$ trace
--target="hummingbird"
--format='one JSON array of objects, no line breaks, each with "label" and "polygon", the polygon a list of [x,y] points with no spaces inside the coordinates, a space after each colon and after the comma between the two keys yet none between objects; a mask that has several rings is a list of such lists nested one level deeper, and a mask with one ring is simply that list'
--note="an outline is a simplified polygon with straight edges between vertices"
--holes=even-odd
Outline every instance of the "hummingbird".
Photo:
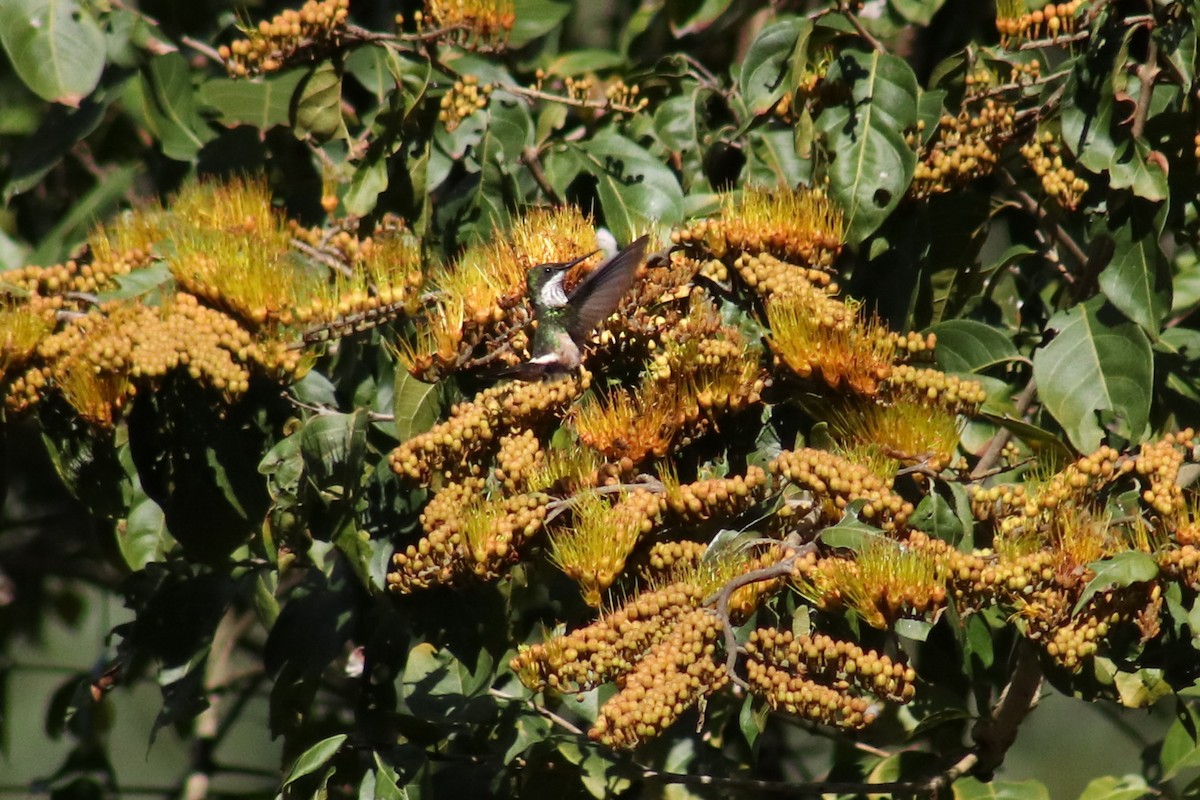
[{"label": "hummingbird", "polygon": [[633,283],[636,271],[644,256],[649,237],[643,236],[615,253],[581,280],[568,295],[563,284],[568,270],[598,252],[594,250],[568,262],[543,264],[532,267],[527,274],[528,297],[538,324],[531,345],[531,357],[529,361],[503,371],[503,375],[533,380],[549,374],[573,371],[581,365],[583,345],[593,330],[613,313]]}]

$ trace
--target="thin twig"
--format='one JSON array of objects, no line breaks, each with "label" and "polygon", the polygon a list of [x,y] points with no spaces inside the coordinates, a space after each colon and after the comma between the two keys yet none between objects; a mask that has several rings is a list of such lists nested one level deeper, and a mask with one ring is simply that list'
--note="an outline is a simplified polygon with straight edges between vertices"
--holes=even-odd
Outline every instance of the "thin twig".
[{"label": "thin twig", "polygon": [[858,34],[868,42],[876,52],[882,53],[886,50],[881,43],[864,27],[858,17],[850,8],[846,0],[839,0],[838,5],[838,10],[854,28]]},{"label": "thin twig", "polygon": [[1137,68],[1140,89],[1130,130],[1131,137],[1136,140],[1142,138],[1150,109],[1155,80],[1161,71],[1157,64],[1157,39],[1151,35],[1148,39],[1146,58]]},{"label": "thin twig", "polygon": [[815,545],[810,542],[803,545],[797,546],[784,544],[793,550],[789,555],[771,565],[746,572],[725,583],[722,587],[703,601],[702,605],[707,606],[715,604],[715,613],[722,624],[726,659],[725,666],[727,675],[732,682],[748,691],[751,687],[736,674],[736,663],[739,650],[736,639],[736,633],[730,617],[729,608],[732,596],[739,589],[752,584],[790,576],[799,557],[815,549]]},{"label": "thin twig", "polygon": [[576,735],[584,736],[584,731],[558,714],[538,704],[531,698],[522,698],[506,694],[497,689],[493,688],[488,690],[491,696],[501,699],[526,705],[533,708],[536,712],[565,730]]},{"label": "thin twig", "polygon": [[354,278],[354,273],[351,267],[331,254],[320,250],[297,238],[291,238],[290,246],[303,253],[310,258],[338,273],[348,278]]},{"label": "thin twig", "polygon": [[532,146],[523,149],[520,160],[529,170],[531,175],[549,201],[555,205],[562,205],[564,201],[548,180],[541,165],[538,149]]},{"label": "thin twig", "polygon": [[[1013,436],[1010,429],[1002,427],[990,440],[983,454],[970,474],[971,480],[979,480],[986,476],[996,465],[1005,447]],[[1031,405],[1036,395],[1036,381],[1031,377],[1022,391],[1014,400],[1014,405],[1018,415],[1023,415]]]}]

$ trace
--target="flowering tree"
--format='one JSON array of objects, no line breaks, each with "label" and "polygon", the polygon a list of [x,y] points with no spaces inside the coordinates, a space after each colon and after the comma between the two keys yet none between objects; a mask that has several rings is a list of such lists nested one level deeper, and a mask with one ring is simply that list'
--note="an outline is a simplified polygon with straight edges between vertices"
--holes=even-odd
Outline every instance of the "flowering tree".
[{"label": "flowering tree", "polygon": [[[218,14],[216,2],[146,9],[60,0],[0,0],[5,196],[0,355],[6,436],[23,455],[12,465],[0,562],[11,706],[42,633],[66,610],[120,595],[130,612],[43,703],[49,734],[70,746],[35,786],[64,798],[130,791],[108,724],[143,682],[159,684],[150,739],[172,726],[190,755],[155,793],[368,797],[663,794],[665,785],[700,796],[755,790],[800,794],[1049,797],[1042,783],[1006,781],[1001,766],[1047,686],[1105,709],[1175,706],[1144,752],[1142,774],[1092,775],[1084,799],[1186,796],[1200,758],[1197,709],[1200,555],[1197,331],[1198,174],[1196,2],[996,4],[885,2],[563,4],[550,0],[431,0],[397,14],[376,4],[313,0],[259,21]],[[571,263],[562,296],[575,303],[613,245],[649,238],[632,287],[585,328],[580,369],[516,379],[556,322],[530,290],[534,266]],[[239,735],[283,747],[233,749]]]}]

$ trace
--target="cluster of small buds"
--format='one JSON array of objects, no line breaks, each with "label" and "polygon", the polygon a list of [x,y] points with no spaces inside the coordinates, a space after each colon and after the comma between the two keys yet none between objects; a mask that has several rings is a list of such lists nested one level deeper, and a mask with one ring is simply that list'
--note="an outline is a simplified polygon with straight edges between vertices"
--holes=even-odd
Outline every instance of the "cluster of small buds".
[{"label": "cluster of small buds", "polygon": [[1075,15],[1084,0],[1072,0],[1062,3],[1049,3],[1038,10],[1028,11],[1024,0],[1000,0],[997,5],[996,27],[1000,35],[1001,47],[1011,47],[1024,40],[1048,40],[1052,42],[1058,38],[1073,33],[1076,26]]},{"label": "cluster of small buds", "polygon": [[951,412],[971,416],[978,413],[979,408],[987,399],[986,391],[981,383],[929,368],[920,368],[905,364],[896,364],[887,378],[886,393],[910,398],[914,394]]},{"label": "cluster of small buds", "polygon": [[782,260],[811,269],[829,270],[844,246],[845,225],[842,213],[821,189],[770,192],[759,189],[750,188],[743,191],[740,200],[727,202],[719,218],[702,220],[672,234],[672,241],[691,251],[700,250],[717,259],[733,259],[741,254],[752,255],[771,254]]},{"label": "cluster of small buds", "polygon": [[532,430],[527,429],[515,434],[501,437],[496,456],[496,463],[493,473],[494,477],[510,494],[525,491],[529,477],[545,462],[545,453],[536,435]]},{"label": "cluster of small buds", "polygon": [[716,517],[733,517],[762,500],[768,485],[768,475],[763,468],[751,465],[744,475],[704,479],[688,484],[679,484],[673,481],[664,481],[666,488],[659,499],[662,514],[671,516],[683,522],[700,522]]},{"label": "cluster of small buds", "polygon": [[[943,115],[939,121],[938,129],[931,143],[918,147],[918,158],[909,192],[913,197],[922,198],[960,188],[993,171],[999,159],[1001,147],[1014,136],[1015,112],[1013,106],[997,98],[989,98],[980,102],[974,111],[964,108],[957,116]],[[918,123],[917,133],[909,137],[910,144],[917,145],[924,129],[923,121]]]},{"label": "cluster of small buds", "polygon": [[769,471],[814,494],[821,509],[822,519],[832,523],[837,522],[848,505],[857,500],[865,501],[859,513],[863,519],[888,530],[902,528],[913,510],[913,505],[892,491],[891,483],[871,473],[869,469],[830,452],[808,448],[792,451],[784,451],[769,463]]},{"label": "cluster of small buds", "polygon": [[1167,548],[1156,554],[1156,558],[1164,575],[1179,582],[1194,592],[1200,591],[1200,546],[1190,542],[1181,544],[1178,548]]},{"label": "cluster of small buds", "polygon": [[468,75],[455,82],[441,99],[439,105],[438,120],[443,123],[447,132],[452,132],[467,118],[486,107],[494,87],[491,83],[479,85],[477,76]]},{"label": "cluster of small buds", "polygon": [[846,728],[860,729],[872,723],[877,715],[874,702],[858,693],[862,691],[900,703],[908,702],[914,694],[915,671],[903,664],[849,642],[841,642],[824,635],[794,637],[791,632],[765,628],[752,631],[746,645],[746,676],[753,692],[764,699],[770,707],[816,722]]},{"label": "cluster of small buds", "polygon": [[1134,471],[1148,479],[1149,485],[1143,491],[1142,500],[1164,518],[1175,519],[1180,517],[1185,509],[1183,491],[1178,482],[1180,468],[1194,445],[1195,433],[1192,429],[1186,429],[1176,434],[1165,437],[1159,441],[1143,445],[1134,462]]},{"label": "cluster of small buds", "polygon": [[486,580],[497,578],[519,558],[524,544],[542,530],[550,498],[542,494],[515,494],[496,500],[484,499],[482,495],[483,480],[476,478],[448,484],[431,498],[420,518],[426,535],[393,554],[387,581],[389,590],[398,593],[409,593],[434,586],[452,585],[469,576]]},{"label": "cluster of small buds", "polygon": [[1200,133],[1197,133],[1194,138],[1194,155],[1198,162],[1200,162]]},{"label": "cluster of small buds", "polygon": [[[1067,621],[1051,626],[1044,633],[1044,646],[1048,655],[1067,670],[1077,670],[1082,661],[1095,655],[1112,629],[1124,623],[1136,622],[1139,616],[1137,610],[1148,605],[1155,606],[1161,601],[1161,586],[1155,585],[1147,591],[1135,591],[1128,589],[1118,594],[1111,591],[1100,593],[1093,598],[1084,609]],[[1150,636],[1143,636],[1143,642],[1157,635],[1158,630],[1146,631]],[[1159,614],[1154,613],[1146,617],[1157,623]]]},{"label": "cluster of small buds", "polygon": [[1062,155],[1063,148],[1055,139],[1054,135],[1047,131],[1021,147],[1020,151],[1035,174],[1041,181],[1045,193],[1065,208],[1074,211],[1088,187],[1088,183],[1064,163]]},{"label": "cluster of small buds", "polygon": [[771,112],[786,124],[794,125],[804,108],[806,100],[814,95],[825,79],[833,58],[828,52],[814,59],[808,60],[795,78],[795,91],[784,93]]},{"label": "cluster of small buds", "polygon": [[492,580],[504,574],[509,566],[519,560],[525,543],[541,531],[548,512],[549,495],[539,493],[527,495],[511,495],[488,505],[493,506],[464,520],[464,537],[468,557],[467,565],[473,575],[481,580]]},{"label": "cluster of small buds", "polygon": [[262,20],[257,27],[245,31],[248,37],[220,47],[217,52],[225,62],[229,77],[240,78],[278,71],[302,56],[306,61],[315,59],[337,47],[345,32],[349,10],[349,0],[309,0],[299,9],[286,9],[270,20]]},{"label": "cluster of small buds", "polygon": [[688,540],[656,542],[638,558],[635,571],[643,583],[661,583],[662,576],[682,571],[695,569],[708,547],[705,543]]},{"label": "cluster of small buds", "polygon": [[606,614],[592,624],[563,635],[554,637],[543,643],[522,648],[510,665],[525,685],[535,691],[582,692],[614,680],[627,673],[649,652],[663,643],[681,619],[698,610],[704,598],[703,588],[687,583],[677,583],[644,591],[618,609]]},{"label": "cluster of small buds", "polygon": [[90,262],[71,259],[62,264],[41,267],[31,265],[4,271],[5,283],[44,298],[72,293],[81,294],[94,294],[109,287],[116,276],[126,275],[135,269],[145,266],[152,257],[147,251],[138,249],[113,255],[105,259],[93,258]]},{"label": "cluster of small buds", "polygon": [[[436,33],[440,39],[465,49],[483,52],[498,52],[506,49],[509,36],[516,20],[514,0],[426,0],[424,11],[415,11],[413,18],[419,35],[427,37]],[[397,17],[397,25],[403,25],[403,18]]]},{"label": "cluster of small buds", "polygon": [[482,391],[471,400],[454,406],[448,419],[400,445],[389,454],[388,461],[394,472],[422,482],[427,481],[435,471],[445,469],[467,473],[479,469],[478,455],[491,446],[492,441],[511,429],[526,427],[527,423],[557,414],[584,391],[590,382],[590,375],[583,374],[545,382],[511,382],[491,387]]},{"label": "cluster of small buds", "polygon": [[652,649],[624,677],[620,690],[601,707],[595,723],[588,733],[589,737],[613,748],[632,748],[663,733],[681,714],[704,697],[722,688],[729,681],[725,665],[716,660],[717,643],[722,633],[722,624],[719,618],[703,609],[694,609],[679,616],[665,640]]},{"label": "cluster of small buds", "polygon": [[935,349],[937,341],[936,334],[932,332],[925,334],[912,331],[905,333],[894,332],[890,334],[893,339],[897,354],[906,354],[911,357],[923,355],[931,357]]},{"label": "cluster of small buds", "polygon": [[840,289],[832,280],[830,273],[822,270],[798,266],[779,259],[767,253],[753,255],[745,254],[738,256],[733,265],[735,272],[744,284],[765,298],[769,297],[778,292],[805,292],[814,287],[833,297]]},{"label": "cluster of small buds", "polygon": [[636,85],[631,86],[618,78],[609,82],[604,91],[606,100],[613,108],[629,109],[633,112],[643,111],[649,104],[648,99],[640,96],[640,88]]},{"label": "cluster of small buds", "polygon": [[[152,386],[172,371],[183,370],[196,382],[216,390],[228,401],[248,391],[252,372],[276,379],[295,379],[304,368],[300,353],[265,348],[231,316],[201,304],[192,294],[179,292],[159,308],[136,303],[109,303],[71,320],[60,332],[42,337],[32,355],[41,364],[10,384],[6,402],[12,410],[21,410],[38,401],[47,389],[57,384],[73,403],[76,398],[87,408],[77,407],[82,415],[104,426],[112,422],[114,412],[128,398],[111,395],[119,388],[130,397],[141,387]],[[93,385],[76,373],[81,370],[104,378],[103,386]],[[107,401],[93,395],[93,390],[100,391]]]}]

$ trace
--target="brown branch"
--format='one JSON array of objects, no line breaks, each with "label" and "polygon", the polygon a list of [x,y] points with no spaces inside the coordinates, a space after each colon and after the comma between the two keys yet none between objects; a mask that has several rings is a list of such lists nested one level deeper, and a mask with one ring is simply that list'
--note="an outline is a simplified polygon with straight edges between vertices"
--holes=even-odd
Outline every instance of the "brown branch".
[{"label": "brown branch", "polygon": [[876,52],[882,53],[886,50],[881,43],[864,27],[858,17],[850,8],[846,0],[839,0],[838,5],[838,10],[854,28],[858,34],[868,42]]},{"label": "brown branch", "polygon": [[[971,480],[980,480],[990,472],[999,460],[1004,448],[1011,439],[1012,433],[1010,429],[1002,427],[990,440],[983,454],[970,474]],[[1018,416],[1023,415],[1031,405],[1036,395],[1036,381],[1031,377],[1021,393],[1013,400]]]},{"label": "brown branch", "polygon": [[985,780],[1002,764],[1008,750],[1015,741],[1019,727],[1038,703],[1043,676],[1034,646],[1027,639],[1021,639],[1017,647],[1017,663],[1013,673],[989,717],[980,720],[973,729],[972,736],[976,744],[975,754],[978,760],[970,769]]},{"label": "brown branch", "polygon": [[780,543],[792,550],[789,555],[773,564],[746,572],[729,581],[702,602],[703,607],[715,604],[714,612],[722,624],[726,660],[725,664],[727,675],[732,682],[748,691],[751,687],[736,674],[736,663],[739,650],[736,639],[736,632],[730,618],[729,607],[732,596],[739,589],[755,583],[788,577],[792,574],[797,558],[815,549],[815,545],[811,542],[799,546],[785,542]]},{"label": "brown branch", "polygon": [[1136,140],[1142,138],[1149,113],[1155,80],[1160,72],[1157,62],[1157,41],[1152,34],[1149,39],[1145,61],[1137,67],[1140,90],[1130,131],[1132,138]]},{"label": "brown branch", "polygon": [[533,146],[524,148],[519,160],[528,168],[532,177],[549,201],[555,205],[563,205],[563,200],[548,180],[541,166],[538,149]]},{"label": "brown branch", "polygon": [[[1038,218],[1039,222],[1048,222],[1048,212],[1030,195],[1019,187],[1015,178],[1006,170],[1000,170],[997,174],[1019,201],[1024,210]],[[1088,261],[1087,255],[1082,248],[1061,225],[1052,222],[1052,232],[1059,243],[1068,250],[1072,257],[1081,267],[1086,265]]]}]

